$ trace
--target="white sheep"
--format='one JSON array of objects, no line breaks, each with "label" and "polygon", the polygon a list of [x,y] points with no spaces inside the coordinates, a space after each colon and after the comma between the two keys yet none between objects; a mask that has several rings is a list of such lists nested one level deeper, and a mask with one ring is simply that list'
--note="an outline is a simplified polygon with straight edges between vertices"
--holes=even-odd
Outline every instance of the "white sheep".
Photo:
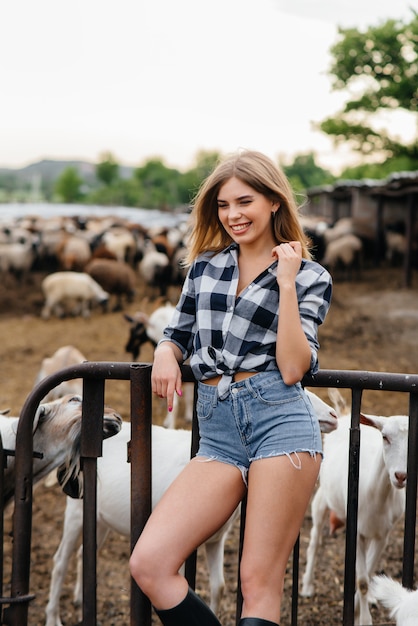
[{"label": "white sheep", "polygon": [[109,299],[109,294],[90,276],[86,273],[69,271],[57,272],[48,275],[42,282],[42,289],[45,299],[45,303],[41,315],[44,319],[48,319],[52,313],[58,316],[62,316],[69,310],[71,314],[76,315],[80,314],[84,317],[89,317],[91,308],[94,303],[99,303],[102,307],[106,307]]},{"label": "white sheep", "polygon": [[326,245],[327,244],[335,240],[347,235],[352,234],[355,232],[353,220],[351,217],[344,217],[339,219],[331,226],[323,229],[323,234]]},{"label": "white sheep", "polygon": [[169,258],[164,252],[158,251],[152,241],[148,239],[144,245],[144,253],[142,258],[138,264],[138,271],[147,285],[158,289],[161,296],[166,296],[168,287],[171,283],[173,274],[173,268]]},{"label": "white sheep", "polygon": [[354,234],[350,233],[329,241],[326,245],[325,252],[321,262],[324,266],[328,268],[331,272],[335,272],[337,268],[342,268],[348,272],[356,266],[358,270],[360,266],[360,258],[363,248],[363,244],[360,238]]},{"label": "white sheep", "polygon": [[18,279],[22,281],[27,279],[30,271],[35,261],[37,254],[37,244],[33,241],[26,241],[22,242],[18,241],[16,242],[4,243],[0,243],[0,271],[3,275],[12,274]]},{"label": "white sheep", "polygon": [[396,626],[417,626],[418,620],[418,590],[410,590],[405,588],[398,582],[391,578],[382,575],[373,577],[370,586],[370,591],[374,598],[390,611],[390,617],[396,619]]},{"label": "white sheep", "polygon": [[61,270],[82,271],[91,258],[92,254],[90,245],[85,236],[81,236],[79,233],[73,234],[65,233],[59,245],[57,246],[56,253]]},{"label": "white sheep", "polygon": [[[57,467],[64,463],[69,469],[76,467],[78,462],[81,430],[82,406],[82,400],[80,396],[75,396],[70,394],[51,402],[40,404],[35,415],[33,430],[33,450],[43,454],[42,458],[35,457],[33,463],[33,479],[34,483],[39,481]],[[19,417],[10,417],[0,414],[0,430],[3,448],[14,451],[16,446],[16,436]],[[15,485],[15,459],[12,455],[8,459],[4,477],[4,504],[10,503],[14,495]],[[104,407],[103,436],[108,437],[114,435],[120,430],[122,423],[121,417],[110,407]]]},{"label": "white sheep", "polygon": [[[86,361],[85,356],[74,346],[70,345],[66,345],[59,348],[49,357],[45,357],[42,361],[40,369],[34,381],[36,386],[40,381],[66,367],[73,365],[77,365]],[[43,400],[45,402],[54,400],[68,394],[78,395],[82,395],[83,387],[83,382],[81,378],[64,381],[49,391]]]},{"label": "white sheep", "polygon": [[407,252],[408,245],[406,236],[404,234],[392,231],[388,228],[385,232],[385,238],[386,250],[385,257],[391,266],[395,266],[396,264],[400,264],[403,260]]},{"label": "white sheep", "polygon": [[105,246],[109,250],[115,255],[116,259],[122,262],[126,262],[133,265],[137,250],[137,243],[134,234],[127,228],[123,226],[114,226],[103,232],[102,241]]},{"label": "white sheep", "polygon": [[[126,462],[127,454],[127,444],[131,436],[129,423],[124,422],[120,433],[103,443],[103,456],[98,459],[97,470],[97,540],[99,549],[103,544],[110,529],[120,534],[130,536],[130,465]],[[154,507],[170,484],[189,460],[191,447],[191,431],[182,429],[174,430],[152,425],[152,506]],[[62,538],[58,549],[55,554],[50,586],[49,600],[46,610],[46,626],[62,626],[59,614],[59,600],[70,557],[75,549],[82,529],[83,517],[83,505],[80,499],[67,498]],[[237,513],[211,538],[204,544],[209,571],[211,606],[214,611],[218,613],[225,584],[223,568],[224,546],[227,535],[236,517]],[[322,432],[330,432],[337,427],[337,416],[335,411],[309,390],[307,393],[318,414]],[[74,593],[74,601],[77,606],[81,605],[82,598],[81,567],[81,549],[78,553],[78,575]]]},{"label": "white sheep", "polygon": [[[369,606],[369,581],[376,569],[392,528],[404,512],[407,469],[408,416],[400,415],[388,417],[361,415],[360,472],[358,502],[358,518],[356,564],[357,589],[355,602],[356,606],[356,624],[372,624]],[[312,500],[312,526],[307,554],[306,570],[304,574],[301,594],[308,597],[314,594],[313,576],[315,560],[321,537],[321,530],[329,509],[340,522],[346,521],[348,478],[349,430],[352,419],[348,416],[339,417],[338,428],[324,437],[324,459],[321,466],[319,486]]]}]

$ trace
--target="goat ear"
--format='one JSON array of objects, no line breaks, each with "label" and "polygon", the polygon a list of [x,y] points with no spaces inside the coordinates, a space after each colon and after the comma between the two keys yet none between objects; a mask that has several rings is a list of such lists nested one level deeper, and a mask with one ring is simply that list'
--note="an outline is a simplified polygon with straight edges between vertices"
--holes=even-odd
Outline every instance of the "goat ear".
[{"label": "goat ear", "polygon": [[68,468],[66,464],[60,465],[57,470],[57,480],[62,489],[65,494],[74,499],[82,499],[82,478],[79,472],[74,472],[68,477]]},{"label": "goat ear", "polygon": [[376,428],[376,426],[375,422],[366,415],[362,413],[360,413],[360,423],[364,425],[370,426]]},{"label": "goat ear", "polygon": [[126,313],[125,312],[123,316],[124,318],[124,319],[130,323],[133,323],[134,322],[134,318],[130,315]]},{"label": "goat ear", "polygon": [[41,415],[44,415],[45,411],[45,406],[42,404],[40,404],[36,412],[33,422],[33,433],[35,432],[39,424],[39,422]]},{"label": "goat ear", "polygon": [[336,411],[340,414],[346,413],[347,404],[340,391],[336,388],[328,388],[328,395]]}]

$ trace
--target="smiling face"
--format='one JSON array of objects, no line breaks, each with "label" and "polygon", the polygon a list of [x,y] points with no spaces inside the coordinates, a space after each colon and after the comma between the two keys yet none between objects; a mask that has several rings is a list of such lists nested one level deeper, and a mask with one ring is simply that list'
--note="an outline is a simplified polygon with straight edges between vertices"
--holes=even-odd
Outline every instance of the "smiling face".
[{"label": "smiling face", "polygon": [[232,177],[220,187],[217,199],[219,220],[226,231],[234,241],[242,246],[264,245],[271,247],[275,245],[272,227],[272,211],[279,210],[279,203],[274,203],[263,195],[236,177]]}]

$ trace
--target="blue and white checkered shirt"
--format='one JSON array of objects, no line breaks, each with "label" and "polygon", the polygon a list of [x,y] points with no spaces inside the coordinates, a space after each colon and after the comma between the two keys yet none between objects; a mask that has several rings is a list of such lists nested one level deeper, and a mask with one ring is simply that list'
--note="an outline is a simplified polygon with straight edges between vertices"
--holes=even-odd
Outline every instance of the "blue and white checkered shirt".
[{"label": "blue and white checkered shirt", "polygon": [[[238,246],[234,243],[220,253],[205,253],[199,256],[189,269],[175,313],[169,326],[165,329],[163,341],[170,340],[181,350],[184,360],[190,357],[190,364],[196,380],[203,380],[222,375],[217,391],[221,399],[226,396],[234,374],[239,371],[264,371],[277,369],[276,354],[276,344],[278,320],[279,290],[276,277],[277,259],[236,297],[239,276],[238,265]],[[301,323],[311,348],[311,373],[317,372],[318,366],[317,351],[319,347],[317,332],[318,327],[324,320],[330,305],[332,290],[331,275],[318,263],[303,259],[296,280],[296,287]]]}]

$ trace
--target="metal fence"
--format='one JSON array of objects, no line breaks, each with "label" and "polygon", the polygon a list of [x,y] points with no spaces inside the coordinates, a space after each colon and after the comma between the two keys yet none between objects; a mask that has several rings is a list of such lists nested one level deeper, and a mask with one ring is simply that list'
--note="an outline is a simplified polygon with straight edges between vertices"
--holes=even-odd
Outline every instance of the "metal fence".
[{"label": "metal fence", "polygon": [[[96,484],[97,459],[102,453],[102,421],[104,402],[105,381],[111,379],[130,381],[131,416],[131,440],[129,444],[129,458],[131,465],[131,548],[135,544],[151,512],[151,363],[86,362],[62,370],[39,383],[27,398],[20,416],[15,450],[16,480],[13,525],[13,541],[10,597],[0,597],[1,623],[13,626],[27,626],[29,603],[34,597],[29,588],[31,553],[32,505],[32,460],[34,452],[32,428],[37,408],[47,393],[62,381],[83,378],[83,407],[81,431],[81,451],[84,487],[83,510],[83,626],[97,626],[96,522],[97,505]],[[313,376],[306,376],[303,382],[308,387],[331,387],[351,389],[352,408],[349,450],[349,474],[345,556],[343,626],[354,626],[355,563],[357,528],[357,508],[359,473],[360,431],[359,425],[362,394],[363,390],[395,391],[409,394],[409,435],[402,582],[405,587],[413,588],[414,570],[418,452],[418,375],[413,375],[362,371],[322,370]],[[130,606],[130,626],[151,626],[151,605],[132,580]],[[293,558],[292,626],[298,625],[299,543],[296,542]],[[186,562],[186,575],[190,584],[194,587],[196,568],[196,553]],[[198,444],[197,421],[194,414],[191,456]],[[190,383],[194,381],[190,368],[183,365],[183,380]],[[238,584],[236,619],[238,623],[242,600]],[[0,459],[4,468],[8,452],[0,447]],[[3,590],[3,560],[0,553],[0,585]],[[245,522],[245,505],[241,517],[241,531]],[[242,544],[241,539],[238,557],[240,559]],[[2,515],[0,523],[2,532]]]}]

